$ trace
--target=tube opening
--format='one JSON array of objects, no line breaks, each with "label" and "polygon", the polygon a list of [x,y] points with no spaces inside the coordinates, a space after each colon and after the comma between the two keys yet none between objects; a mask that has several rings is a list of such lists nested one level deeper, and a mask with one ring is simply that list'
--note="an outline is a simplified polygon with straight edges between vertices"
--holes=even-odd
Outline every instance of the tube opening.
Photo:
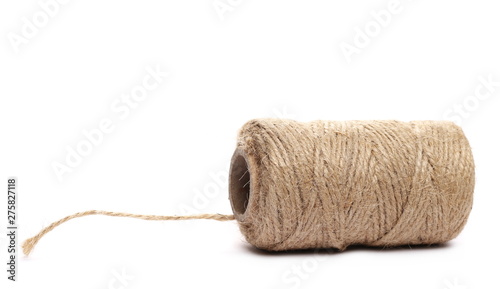
[{"label": "tube opening", "polygon": [[229,192],[231,205],[234,213],[237,218],[244,214],[247,208],[249,200],[250,194],[251,185],[250,180],[250,174],[247,163],[246,159],[242,150],[238,149],[235,152],[231,161],[230,175],[229,178]]}]

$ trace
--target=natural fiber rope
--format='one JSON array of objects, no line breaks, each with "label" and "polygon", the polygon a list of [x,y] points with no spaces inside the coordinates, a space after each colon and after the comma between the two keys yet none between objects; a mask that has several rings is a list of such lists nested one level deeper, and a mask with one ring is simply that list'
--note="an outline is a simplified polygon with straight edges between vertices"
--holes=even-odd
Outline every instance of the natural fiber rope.
[{"label": "natural fiber rope", "polygon": [[471,209],[474,184],[474,164],[470,147],[461,129],[451,122],[437,121],[418,121],[410,122],[388,121],[317,121],[305,123],[290,120],[258,119],[246,123],[240,131],[237,148],[232,160],[230,183],[230,197],[234,213],[241,230],[248,242],[259,248],[275,251],[315,248],[337,248],[342,250],[353,244],[372,246],[396,246],[414,244],[432,244],[445,242],[457,236],[464,226]]},{"label": "natural fiber rope", "polygon": [[40,239],[46,234],[51,231],[58,226],[72,219],[92,215],[103,215],[117,217],[127,217],[148,220],[162,221],[169,220],[181,220],[204,219],[208,219],[220,221],[225,221],[234,220],[234,215],[210,214],[204,214],[184,216],[171,216],[149,215],[145,215],[125,213],[103,211],[93,210],[88,211],[80,212],[63,218],[57,221],[52,223],[48,226],[43,229],[36,235],[29,239],[25,240],[22,246],[24,254],[28,256],[34,248]]},{"label": "natural fiber rope", "polygon": [[417,244],[432,244],[445,242],[456,237],[464,227],[471,209],[474,186],[474,164],[471,149],[461,129],[451,122],[433,121],[400,122],[396,121],[318,121],[303,123],[290,120],[260,119],[250,121],[243,126],[239,134],[237,147],[231,162],[229,181],[230,200],[234,215],[207,214],[187,216],[168,216],[140,215],[99,211],[87,211],[68,216],[44,228],[40,233],[24,242],[23,251],[27,256],[44,235],[68,220],[89,215],[101,215],[137,218],[147,220],[174,220],[207,219],[222,221],[237,219],[241,231],[248,242],[259,248],[272,251],[315,248],[337,248],[341,250],[352,244],[384,247]]}]

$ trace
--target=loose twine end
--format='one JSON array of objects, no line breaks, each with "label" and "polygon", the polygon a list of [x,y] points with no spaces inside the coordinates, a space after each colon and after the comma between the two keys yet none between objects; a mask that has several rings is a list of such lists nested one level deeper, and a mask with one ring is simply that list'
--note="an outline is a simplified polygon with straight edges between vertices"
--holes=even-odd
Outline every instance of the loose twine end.
[{"label": "loose twine end", "polygon": [[37,242],[34,237],[33,237],[24,241],[23,245],[22,243],[22,248],[23,252],[26,256],[30,256],[29,255],[33,249]]},{"label": "loose twine end", "polygon": [[117,217],[125,217],[136,218],[146,220],[154,220],[158,221],[167,220],[182,220],[203,219],[207,219],[219,221],[229,221],[235,219],[234,215],[210,214],[203,214],[183,216],[171,216],[149,215],[143,215],[124,213],[111,212],[105,211],[91,210],[73,214],[65,217],[57,221],[52,223],[48,226],[43,229],[36,235],[24,241],[22,246],[23,252],[28,257],[36,245],[44,235],[51,231],[58,226],[72,219],[85,216],[94,215],[103,215]]}]

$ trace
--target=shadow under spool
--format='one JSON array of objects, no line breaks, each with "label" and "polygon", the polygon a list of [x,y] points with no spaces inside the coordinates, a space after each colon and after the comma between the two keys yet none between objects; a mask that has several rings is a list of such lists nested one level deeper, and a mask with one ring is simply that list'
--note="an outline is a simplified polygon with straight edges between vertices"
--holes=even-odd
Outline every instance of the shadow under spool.
[{"label": "shadow under spool", "polygon": [[229,176],[229,198],[233,212],[243,234],[249,243],[261,249],[272,251],[319,248],[337,248],[342,250],[351,245],[361,245],[387,247],[394,246],[443,243],[457,236],[465,225],[471,209],[474,184],[474,166],[471,149],[461,129],[451,122],[431,121],[402,122],[396,121],[320,121],[305,123],[290,120],[270,119],[258,119],[247,122],[239,132],[237,147],[231,160]]}]

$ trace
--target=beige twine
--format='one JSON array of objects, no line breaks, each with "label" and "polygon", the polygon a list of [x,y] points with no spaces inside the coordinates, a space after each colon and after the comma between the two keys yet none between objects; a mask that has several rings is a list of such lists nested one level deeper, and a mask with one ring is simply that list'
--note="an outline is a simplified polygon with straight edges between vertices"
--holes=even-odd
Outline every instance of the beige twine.
[{"label": "beige twine", "polygon": [[357,244],[371,246],[392,246],[441,243],[455,238],[464,227],[471,209],[474,185],[474,164],[470,147],[461,129],[451,122],[429,121],[402,122],[396,121],[317,121],[304,123],[288,120],[258,119],[247,122],[240,130],[237,147],[232,159],[229,180],[230,200],[234,215],[207,214],[187,216],[166,216],[140,215],[99,211],[87,211],[68,216],[44,228],[40,233],[24,242],[23,251],[27,256],[44,235],[68,220],[89,215],[102,215],[137,218],[147,220],[174,220],[207,219],[222,221],[237,219],[241,231],[249,243],[259,248],[272,251],[315,248],[336,248],[343,250],[350,245]]},{"label": "beige twine", "polygon": [[51,231],[56,227],[72,219],[92,215],[103,215],[117,217],[125,217],[136,218],[146,220],[154,220],[158,221],[173,220],[181,220],[204,219],[208,219],[220,221],[225,221],[234,220],[234,215],[210,214],[203,214],[187,216],[168,216],[150,215],[146,215],[123,213],[103,211],[93,210],[89,210],[91,211],[80,212],[63,218],[53,223],[41,230],[38,234],[31,238],[25,240],[22,246],[24,255],[28,256],[34,248],[40,239],[46,234]]},{"label": "beige twine", "polygon": [[260,119],[247,122],[240,131],[237,148],[233,157],[230,176],[230,200],[241,231],[249,242],[258,248],[274,251],[315,248],[337,248],[341,250],[352,244],[372,246],[395,246],[417,244],[432,244],[445,242],[457,236],[464,226],[471,210],[474,184],[474,164],[470,147],[461,129],[451,122],[437,121],[418,121],[410,122],[388,121],[318,121],[303,123],[289,120]]}]

